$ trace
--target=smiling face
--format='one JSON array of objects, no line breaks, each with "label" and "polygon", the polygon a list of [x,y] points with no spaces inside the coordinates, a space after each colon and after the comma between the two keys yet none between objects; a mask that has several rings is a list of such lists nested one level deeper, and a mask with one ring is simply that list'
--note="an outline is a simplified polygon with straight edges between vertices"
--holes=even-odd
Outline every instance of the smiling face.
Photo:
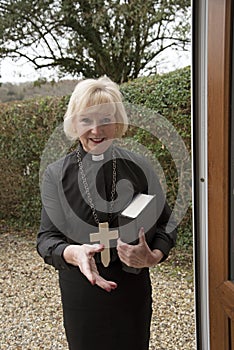
[{"label": "smiling face", "polygon": [[116,121],[114,116],[115,110],[114,104],[108,103],[106,104],[98,105],[90,107],[78,113],[78,114],[74,121],[74,125],[77,131],[79,138],[84,150],[91,153],[96,154],[102,153],[109,147],[116,135]]}]

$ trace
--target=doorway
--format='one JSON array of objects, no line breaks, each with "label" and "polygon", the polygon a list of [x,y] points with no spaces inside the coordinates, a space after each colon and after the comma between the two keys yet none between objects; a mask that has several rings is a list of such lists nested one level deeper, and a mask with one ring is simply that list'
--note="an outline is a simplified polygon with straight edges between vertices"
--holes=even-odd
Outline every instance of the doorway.
[{"label": "doorway", "polygon": [[234,293],[233,272],[233,140],[230,130],[233,134],[233,122],[231,122],[231,98],[233,91],[230,77],[233,70],[233,16],[231,0],[199,0],[193,3],[193,116],[194,136],[193,140],[194,160],[194,222],[195,244],[196,305],[197,333],[197,348],[203,350],[234,350]]}]

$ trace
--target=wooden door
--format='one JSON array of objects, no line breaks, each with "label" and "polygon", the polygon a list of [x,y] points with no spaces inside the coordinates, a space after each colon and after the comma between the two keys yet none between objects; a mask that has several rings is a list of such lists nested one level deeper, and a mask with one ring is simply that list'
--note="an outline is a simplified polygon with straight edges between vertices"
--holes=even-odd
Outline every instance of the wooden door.
[{"label": "wooden door", "polygon": [[234,29],[233,20],[234,12],[232,0],[195,0],[193,4],[193,123],[194,175],[194,226],[196,294],[197,346],[198,350],[234,350],[234,226],[234,43]]},{"label": "wooden door", "polygon": [[230,208],[230,164],[231,144],[230,140],[231,120],[231,87],[232,59],[232,25],[233,19],[231,6],[232,4],[231,0],[208,0],[208,48],[207,63],[208,67],[207,71],[208,105],[208,248],[209,276],[209,299],[210,321],[210,346],[211,350],[234,350],[234,284],[231,280],[230,251],[230,243],[231,231],[230,219],[231,215]]}]

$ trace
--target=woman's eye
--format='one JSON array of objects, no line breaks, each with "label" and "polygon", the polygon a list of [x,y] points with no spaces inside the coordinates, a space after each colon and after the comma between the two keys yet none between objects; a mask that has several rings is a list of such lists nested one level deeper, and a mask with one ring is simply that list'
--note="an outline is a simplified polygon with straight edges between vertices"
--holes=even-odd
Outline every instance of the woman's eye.
[{"label": "woman's eye", "polygon": [[107,117],[106,117],[102,119],[102,124],[107,124],[111,123],[111,118]]},{"label": "woman's eye", "polygon": [[82,117],[81,122],[85,124],[90,124],[92,122],[91,119],[87,118],[83,118]]}]

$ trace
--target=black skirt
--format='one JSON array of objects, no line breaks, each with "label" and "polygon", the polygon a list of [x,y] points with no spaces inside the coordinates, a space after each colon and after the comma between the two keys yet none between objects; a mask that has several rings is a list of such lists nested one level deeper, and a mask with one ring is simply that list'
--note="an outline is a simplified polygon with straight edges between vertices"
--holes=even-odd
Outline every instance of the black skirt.
[{"label": "black skirt", "polygon": [[85,276],[80,272],[79,268],[73,268],[69,270],[59,272],[59,280],[62,299],[64,319],[64,325],[70,350],[148,350],[149,344],[151,315],[152,313],[151,284],[148,269],[144,269],[137,275],[129,273],[123,271],[121,263],[118,261],[111,263],[107,269],[98,263],[99,272],[105,279],[114,281],[118,284],[117,288],[109,293],[97,286],[92,286]]}]

